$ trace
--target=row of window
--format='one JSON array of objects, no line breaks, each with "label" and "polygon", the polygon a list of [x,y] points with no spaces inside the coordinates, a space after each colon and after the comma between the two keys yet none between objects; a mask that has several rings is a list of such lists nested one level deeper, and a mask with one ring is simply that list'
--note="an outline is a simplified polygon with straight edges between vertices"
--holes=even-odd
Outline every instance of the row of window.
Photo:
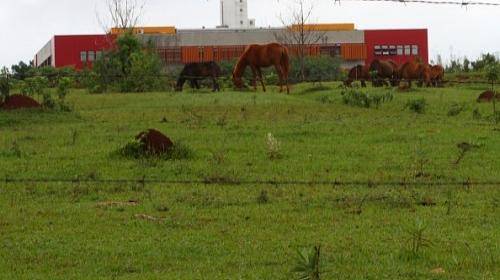
[{"label": "row of window", "polygon": [[80,54],[80,58],[81,62],[92,62],[102,57],[103,53],[102,51],[81,51]]},{"label": "row of window", "polygon": [[408,56],[412,55],[414,56],[419,55],[419,49],[418,45],[376,45],[374,48],[374,54],[377,56],[400,56],[404,55]]}]

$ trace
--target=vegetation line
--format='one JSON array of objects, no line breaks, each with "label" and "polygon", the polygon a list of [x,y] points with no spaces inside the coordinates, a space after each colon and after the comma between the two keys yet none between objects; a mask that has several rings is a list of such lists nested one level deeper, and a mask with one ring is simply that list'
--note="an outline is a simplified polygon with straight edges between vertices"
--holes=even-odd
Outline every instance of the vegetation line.
[{"label": "vegetation line", "polygon": [[131,183],[142,184],[170,184],[187,185],[194,184],[217,185],[323,185],[346,186],[360,186],[365,185],[374,186],[378,185],[389,186],[460,186],[475,185],[500,186],[500,180],[484,181],[441,181],[412,182],[404,181],[365,181],[361,180],[357,181],[331,181],[327,180],[311,181],[292,180],[286,181],[260,180],[251,180],[245,181],[236,180],[228,182],[220,181],[196,180],[172,180],[150,179],[77,179],[52,179],[48,178],[38,179],[32,179],[28,178],[20,179],[5,178],[4,182],[7,184],[26,183],[88,183],[111,184]]}]

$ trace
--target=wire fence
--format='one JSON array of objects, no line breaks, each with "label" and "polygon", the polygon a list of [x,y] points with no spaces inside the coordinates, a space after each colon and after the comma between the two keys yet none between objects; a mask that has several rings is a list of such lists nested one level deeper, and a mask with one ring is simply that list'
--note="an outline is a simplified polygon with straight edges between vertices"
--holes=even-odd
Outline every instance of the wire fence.
[{"label": "wire fence", "polygon": [[471,1],[464,0],[460,1],[443,1],[423,0],[335,0],[335,3],[350,2],[378,2],[399,3],[404,4],[411,3],[431,5],[452,5],[465,7],[472,6],[500,6],[500,3],[491,2]]},{"label": "wire fence", "polygon": [[272,180],[240,180],[232,178],[227,180],[219,179],[182,180],[154,179],[149,179],[144,177],[137,179],[112,179],[74,178],[75,179],[64,178],[5,178],[2,182],[6,184],[93,184],[108,185],[119,184],[156,185],[245,185],[249,186],[253,185],[264,186],[303,186],[312,185],[335,186],[391,186],[395,187],[416,186],[500,186],[500,179],[477,181],[469,179],[461,181],[429,181],[407,180],[390,180],[386,181],[368,180]]}]

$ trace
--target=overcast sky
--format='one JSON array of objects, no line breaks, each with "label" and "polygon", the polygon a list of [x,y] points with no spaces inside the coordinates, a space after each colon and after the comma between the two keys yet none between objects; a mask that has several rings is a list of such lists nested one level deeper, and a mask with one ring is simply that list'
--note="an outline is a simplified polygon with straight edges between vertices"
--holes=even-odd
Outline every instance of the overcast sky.
[{"label": "overcast sky", "polygon": [[[341,5],[335,4],[333,0],[316,0],[313,19],[318,22],[354,22],[359,29],[398,28],[428,28],[431,60],[439,53],[446,59],[452,55],[474,58],[485,52],[492,52],[498,55],[500,51],[500,7],[472,7],[424,5],[416,4],[349,2],[341,2]],[[103,33],[103,29],[96,18],[96,11],[104,15],[104,0],[0,0],[0,37],[3,41],[0,45],[0,66],[8,66],[21,60],[26,61],[33,59],[35,53],[55,34],[90,34]],[[219,0],[148,0],[142,21],[143,25],[174,25],[178,28],[189,28],[214,27],[219,24]],[[249,16],[256,19],[257,26],[280,26],[279,15],[288,13],[291,0],[249,0]],[[484,0],[486,1],[500,3],[500,0]]]}]

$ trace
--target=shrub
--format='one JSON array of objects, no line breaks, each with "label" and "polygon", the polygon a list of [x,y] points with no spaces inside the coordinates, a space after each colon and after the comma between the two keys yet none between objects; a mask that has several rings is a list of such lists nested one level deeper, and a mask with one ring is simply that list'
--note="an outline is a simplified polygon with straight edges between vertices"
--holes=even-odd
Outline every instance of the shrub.
[{"label": "shrub", "polygon": [[150,49],[144,48],[136,37],[133,34],[127,33],[120,36],[117,40],[117,48],[105,53],[101,58],[94,62],[92,73],[87,74],[86,82],[90,92],[100,93],[108,91],[110,87],[123,92],[140,92],[151,91],[159,89],[162,85],[161,72],[162,68],[161,61],[156,53]]},{"label": "shrub", "polygon": [[8,70],[5,68],[1,70],[0,77],[0,102],[1,102],[6,98],[9,96],[11,87],[10,76]]},{"label": "shrub", "polygon": [[447,115],[450,116],[456,116],[458,115],[465,110],[465,104],[453,103],[449,110]]},{"label": "shrub", "polygon": [[64,101],[66,96],[69,92],[74,83],[74,80],[70,77],[63,77],[59,79],[57,87],[57,94],[60,100]]},{"label": "shrub", "polygon": [[[329,56],[308,56],[304,58],[304,75],[305,81],[310,82],[317,82],[337,80],[341,79],[342,75],[342,71],[340,67],[341,63],[340,59]],[[290,71],[289,76],[290,81],[294,82],[301,81],[300,62],[298,58],[292,56],[291,61],[291,67]]]},{"label": "shrub", "polygon": [[492,91],[494,91],[494,84],[498,81],[500,74],[500,64],[498,64],[494,63],[496,64],[491,64],[487,65],[485,69],[486,71],[486,76],[487,80],[491,83],[492,87]]},{"label": "shrub", "polygon": [[420,114],[426,113],[425,112],[427,104],[426,100],[423,98],[418,98],[420,99],[415,99],[408,101],[405,107],[406,109],[407,107],[410,111]]},{"label": "shrub", "polygon": [[175,143],[173,147],[166,153],[160,155],[156,154],[148,153],[143,143],[137,140],[135,140],[128,143],[122,148],[117,151],[117,155],[127,158],[139,159],[150,158],[155,158],[163,160],[178,160],[189,159],[193,157],[194,153],[192,149],[186,145],[181,142]]},{"label": "shrub", "polygon": [[39,97],[44,95],[45,91],[48,86],[49,82],[48,78],[39,76],[35,77],[26,78],[24,82],[22,83],[21,84],[20,89],[22,94],[34,97],[35,95]]},{"label": "shrub", "polygon": [[393,92],[389,91],[383,94],[370,94],[352,89],[348,89],[341,92],[344,104],[352,106],[367,108],[374,106],[377,108],[383,103],[387,102],[391,102],[394,98]]}]

